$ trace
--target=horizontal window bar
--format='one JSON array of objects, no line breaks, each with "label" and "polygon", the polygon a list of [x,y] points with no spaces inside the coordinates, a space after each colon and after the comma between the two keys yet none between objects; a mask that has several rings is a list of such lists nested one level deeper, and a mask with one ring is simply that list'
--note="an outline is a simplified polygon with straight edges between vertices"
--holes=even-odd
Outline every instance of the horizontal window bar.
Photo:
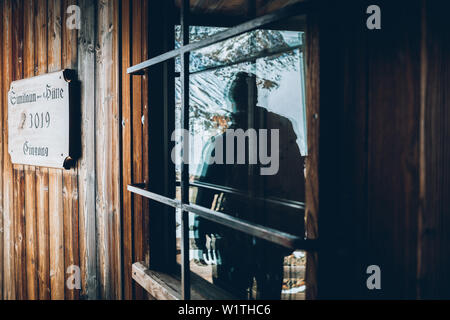
[{"label": "horizontal window bar", "polygon": [[[298,45],[296,46],[273,49],[268,49],[264,50],[259,53],[252,56],[241,58],[243,59],[238,59],[232,62],[206,67],[202,69],[190,72],[190,75],[196,75],[210,71],[221,69],[234,66],[240,64],[248,62],[252,62],[253,60],[263,58],[270,57],[281,54],[286,53],[297,50],[300,50],[302,53],[304,49],[304,45]],[[180,78],[180,73],[175,71],[175,78]]]},{"label": "horizontal window bar", "polygon": [[127,73],[133,75],[140,75],[144,74],[145,69],[146,69],[154,65],[158,64],[176,57],[183,53],[182,48],[178,48],[167,52],[145,61],[131,67],[127,69]]},{"label": "horizontal window bar", "polygon": [[136,184],[132,185],[128,185],[128,191],[140,195],[144,197],[164,204],[175,208],[179,208],[181,207],[181,203],[179,200],[175,200],[155,193],[149,191],[145,189],[145,184]]},{"label": "horizontal window bar", "polygon": [[252,62],[254,60],[277,55],[297,50],[298,48],[302,53],[304,45],[298,45],[296,46],[279,48],[262,50],[259,54],[251,55],[241,58],[243,59],[238,59],[232,62],[221,64],[223,65],[215,65],[204,68],[196,71],[190,72],[191,75],[201,74],[206,72],[229,67],[248,62]]},{"label": "horizontal window bar", "polygon": [[266,198],[253,197],[237,189],[229,187],[220,186],[208,183],[202,182],[191,182],[190,185],[194,187],[207,188],[205,189],[215,190],[221,192],[225,192],[251,200],[265,202],[275,204],[286,207],[288,207],[304,211],[305,208],[304,203],[290,200],[274,198],[270,197]]},{"label": "horizontal window bar", "polygon": [[310,250],[317,250],[316,240],[308,240],[268,227],[252,223],[242,219],[223,213],[214,211],[200,206],[189,204],[183,204],[179,201],[148,191],[144,189],[145,185],[144,184],[128,185],[128,191],[138,194],[147,198],[164,204],[173,207],[196,214],[206,219],[242,232],[280,245],[291,249]]},{"label": "horizontal window bar", "polygon": [[184,205],[185,210],[193,213],[203,218],[211,221],[231,228],[256,237],[275,243],[288,248],[295,249],[296,244],[299,242],[300,238],[296,236],[289,234],[267,227],[251,223],[241,219],[231,216],[227,214],[215,211],[191,204],[192,205]]},{"label": "horizontal window bar", "polygon": [[300,14],[305,13],[310,7],[310,2],[300,2],[281,9],[277,11],[244,23],[194,43],[188,44],[177,49],[165,53],[128,68],[126,73],[134,75],[142,74],[144,70],[154,65],[176,57],[184,53],[194,51],[217,43],[259,28],[271,23]]}]

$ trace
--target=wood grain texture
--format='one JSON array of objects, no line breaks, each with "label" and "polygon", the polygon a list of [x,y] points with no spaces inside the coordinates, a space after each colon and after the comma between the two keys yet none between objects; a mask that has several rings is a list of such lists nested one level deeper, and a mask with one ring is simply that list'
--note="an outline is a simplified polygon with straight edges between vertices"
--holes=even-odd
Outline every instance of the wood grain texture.
[{"label": "wood grain texture", "polygon": [[[26,260],[27,286],[27,298],[30,300],[38,300],[37,263],[37,240],[36,201],[36,177],[35,168],[31,166],[24,166],[25,176],[25,191],[24,195],[25,199],[25,211],[26,247]],[[35,0],[24,2],[24,66],[23,77],[27,78],[35,76],[35,51],[34,47],[35,39],[35,27],[34,20],[35,16],[34,12]]]},{"label": "wood grain texture", "polygon": [[81,85],[81,121],[82,125],[81,132],[82,137],[81,158],[78,163],[79,208],[80,252],[80,265],[82,276],[82,296],[87,299],[95,299],[98,295],[97,261],[96,248],[96,185],[95,162],[95,80],[94,74],[96,66],[95,47],[96,36],[95,34],[96,14],[96,2],[88,0],[80,0],[79,3],[80,8],[83,13],[83,22],[80,30],[78,34],[78,74]]},{"label": "wood grain texture", "polygon": [[[4,290],[4,299],[12,300],[16,298],[15,281],[15,268],[14,227],[14,209],[13,192],[14,188],[13,183],[13,167],[8,153],[5,152],[8,150],[8,130],[3,130],[4,151],[3,172],[3,180],[10,183],[3,183],[3,202],[4,218],[3,222],[4,228]],[[3,91],[2,89],[3,115],[3,128],[7,128],[8,113],[6,112],[8,103],[7,96],[10,84],[13,79],[13,57],[12,50],[4,50],[2,65]],[[12,2],[9,0],[2,3],[3,8],[3,18],[1,22],[3,25],[3,47],[12,48]]]},{"label": "wood grain texture", "polygon": [[109,185],[111,197],[112,226],[108,231],[111,237],[113,254],[110,262],[113,269],[113,289],[111,293],[114,299],[120,300],[123,296],[123,281],[122,277],[123,273],[122,262],[122,246],[121,242],[122,238],[121,213],[121,168],[120,169],[121,160],[120,129],[121,131],[120,116],[120,82],[119,78],[120,72],[119,64],[120,56],[119,43],[120,35],[119,37],[120,27],[119,18],[120,0],[115,0],[111,2],[110,11],[110,29],[112,33],[111,54],[112,61],[111,70],[110,86],[107,91],[112,93],[111,106],[111,148],[111,180]]},{"label": "wood grain texture", "polygon": [[422,52],[421,63],[422,67],[421,110],[421,170],[420,197],[421,201],[419,219],[418,242],[418,297],[425,299],[449,299],[450,276],[448,272],[450,265],[448,250],[450,242],[449,230],[450,226],[450,200],[448,196],[450,192],[450,173],[448,163],[450,163],[450,153],[448,145],[450,138],[450,122],[448,89],[450,84],[450,45],[449,20],[439,3],[428,1],[422,1]]},{"label": "wood grain texture", "polygon": [[[16,298],[20,300],[27,300],[27,284],[26,261],[25,207],[24,198],[25,191],[24,178],[24,166],[18,165],[14,167],[14,219],[14,230],[15,238],[14,242],[15,256],[15,265],[16,269],[15,276]],[[15,61],[13,64],[13,79],[18,80],[23,79],[24,71],[24,22],[23,9],[24,2],[19,0],[12,1],[12,50]]]},{"label": "wood grain texture", "polygon": [[[143,262],[133,263],[133,271],[132,275],[134,280],[152,297],[158,300],[181,300],[181,282],[179,274],[174,276],[163,272],[159,272],[148,269]],[[236,300],[236,297],[234,297],[220,288],[203,279],[203,278],[196,274],[192,274],[192,300]]]},{"label": "wood grain texture", "polygon": [[[150,262],[152,256],[164,255],[156,249],[150,252],[149,238],[167,236],[147,227],[151,224],[157,228],[165,223],[150,212],[154,207],[140,197],[133,196],[125,189],[129,183],[150,182],[150,175],[163,181],[162,164],[167,156],[159,145],[164,138],[150,136],[151,127],[161,128],[162,118],[169,123],[168,115],[150,107],[164,103],[160,96],[148,96],[152,82],[147,76],[131,78],[126,72],[127,67],[159,52],[163,19],[151,21],[149,15],[156,5],[143,0],[98,1],[82,0],[2,0],[0,4],[0,129],[0,299],[143,299],[146,293],[132,281],[132,263],[139,261]],[[308,238],[319,239],[322,246],[317,254],[308,253],[306,274],[308,298],[448,298],[450,260],[447,253],[450,239],[449,169],[450,155],[448,144],[450,138],[448,104],[450,30],[445,12],[438,4],[426,0],[394,1],[380,0],[383,27],[381,31],[367,31],[364,25],[368,1],[351,0],[341,3],[323,0],[320,8],[308,17],[307,44],[307,108],[309,157],[307,161],[306,224]],[[68,171],[12,165],[8,154],[7,95],[11,81],[59,70],[65,67],[76,69],[81,83],[82,155],[76,167]],[[380,265],[383,273],[383,292],[367,292],[365,268],[372,264]],[[72,264],[81,266],[82,288],[81,293],[66,289],[66,268]],[[66,29],[67,6],[71,4],[79,4],[82,14],[81,31]],[[169,192],[170,186],[162,186],[157,192]],[[155,72],[160,84],[162,69]]]},{"label": "wood grain texture", "polygon": [[[380,1],[379,5],[383,8],[383,28],[375,31],[365,29],[361,24],[367,17],[365,11],[371,3],[367,1],[350,1],[343,5],[328,1],[323,1],[320,26],[320,75],[319,188],[320,192],[318,226],[321,248],[319,252],[316,273],[318,280],[317,298],[412,298],[416,296],[417,234],[417,222],[419,206],[419,182],[420,64],[420,1]],[[383,283],[382,290],[367,290],[365,269],[371,265],[379,265],[382,271]],[[336,261],[343,261],[339,265],[331,267]]]},{"label": "wood grain texture", "polygon": [[[1,176],[0,183],[0,300],[3,300],[4,276],[4,224],[3,193],[3,172],[4,152],[3,150],[4,146],[4,142],[3,131],[7,128],[4,128],[3,121],[3,107],[2,109],[3,102],[1,99],[3,95],[3,85],[4,87],[3,75],[0,79],[0,178]],[[0,43],[3,44],[3,4],[4,3],[0,2]],[[3,59],[3,45],[0,48],[0,73],[4,72],[2,69]]]},{"label": "wood grain texture", "polygon": [[51,296],[52,300],[64,300],[65,282],[64,257],[64,222],[62,186],[63,182],[61,170],[53,170],[49,170],[49,223],[50,243],[49,247],[50,251],[50,274]]},{"label": "wood grain texture", "polygon": [[133,279],[138,283],[140,287],[146,290],[150,294],[154,297],[159,300],[181,300],[180,284],[181,285],[180,281],[177,281],[171,277],[165,274],[154,272],[146,268],[144,263],[134,263],[132,269],[132,275]]},{"label": "wood grain texture", "polygon": [[122,135],[122,206],[123,262],[123,276],[124,299],[130,300],[133,299],[133,282],[131,277],[133,260],[133,206],[131,193],[127,190],[127,186],[132,183],[132,145],[132,125],[131,94],[132,90],[131,85],[131,77],[126,71],[128,67],[132,65],[131,60],[131,36],[130,32],[131,28],[131,0],[122,0],[121,7],[121,79],[121,97],[122,117],[121,121],[122,127],[121,131]]},{"label": "wood grain texture", "polygon": [[[50,271],[49,232],[49,177],[47,168],[36,168],[36,202],[37,224],[38,262],[38,276],[39,300],[46,300],[50,298]],[[48,50],[47,43],[47,0],[37,0],[35,8],[36,15],[35,22],[35,43],[36,49],[35,64],[37,75],[43,74],[47,73],[47,54]]]},{"label": "wood grain texture", "polygon": [[97,177],[96,182],[97,198],[96,209],[98,237],[98,266],[100,281],[100,297],[108,299],[119,299],[121,295],[121,284],[120,207],[120,169],[119,132],[118,85],[118,66],[117,62],[118,56],[118,21],[116,17],[118,13],[118,1],[99,2],[98,13],[98,29],[96,83],[97,92],[96,97],[96,148],[96,169]]},{"label": "wood grain texture", "polygon": [[[67,266],[80,265],[82,272],[82,298],[94,299],[104,297],[120,299],[122,295],[121,217],[120,213],[121,193],[119,98],[119,9],[117,1],[101,2],[66,0],[36,0],[30,1],[6,0],[1,2],[1,82],[1,148],[0,172],[2,180],[0,195],[1,233],[2,275],[0,279],[2,298],[9,299],[27,298],[32,299],[79,299],[78,291],[68,290],[65,284]],[[7,101],[7,91],[12,80],[57,71],[63,68],[77,69],[82,85],[81,112],[82,122],[82,156],[76,168],[66,171],[52,169],[16,166],[13,170],[8,154]],[[102,238],[98,248],[107,248],[106,272],[101,280],[98,276],[97,258],[105,252],[97,250],[96,199],[103,199]],[[78,3],[82,9],[82,28],[79,32],[66,28],[67,6]],[[105,125],[96,129],[96,106],[101,106],[100,121]],[[102,144],[96,149],[96,130],[103,137]],[[102,153],[103,161],[95,165],[97,150]],[[100,281],[106,289],[103,295],[99,296],[98,285]],[[97,174],[102,177],[102,186],[99,190],[96,185]],[[95,69],[99,70],[100,78],[96,76]],[[4,44],[12,50],[3,50]]]},{"label": "wood grain texture", "polygon": [[[141,90],[142,98],[142,136],[143,178],[143,183],[149,183],[150,176],[149,146],[149,84],[148,75],[144,75],[142,78],[142,86]],[[148,267],[150,261],[149,225],[150,221],[149,216],[150,200],[145,198],[143,200],[143,215],[142,219],[143,231],[143,260]],[[141,32],[142,56],[143,61],[149,59],[149,32]],[[143,30],[149,30],[148,1],[143,0],[141,5],[142,25]]]},{"label": "wood grain texture", "polygon": [[[306,95],[307,99],[306,106],[308,150],[308,157],[306,161],[305,192],[306,207],[305,210],[305,228],[308,239],[316,239],[319,237],[318,228],[319,201],[318,174],[318,170],[319,148],[318,150],[320,122],[318,117],[320,105],[320,93],[319,89],[320,83],[319,77],[320,73],[319,57],[320,57],[318,17],[313,15],[308,18],[308,29],[306,41],[307,45],[306,57]],[[306,274],[305,278],[307,286],[306,291],[306,295],[308,299],[313,299],[317,297],[317,277],[316,273],[318,260],[317,253],[307,253],[307,257]]]},{"label": "wood grain texture", "polygon": [[420,39],[417,35],[421,32],[420,13],[420,1],[391,2],[387,1],[382,3],[386,9],[384,15],[384,27],[380,33],[368,35],[368,43],[368,141],[368,239],[370,250],[368,257],[383,270],[385,284],[381,298],[414,298],[416,294],[417,250],[417,227],[419,203],[419,138],[420,104]]},{"label": "wood grain texture", "polygon": [[[50,241],[50,272],[51,294],[51,299],[56,300],[60,300],[64,299],[65,283],[64,256],[64,218],[63,195],[63,182],[62,171],[58,169],[49,169],[49,219]],[[61,50],[62,46],[62,5],[61,1],[53,0],[48,0],[48,72],[52,72],[60,70],[62,66],[62,54]]]},{"label": "wood grain texture", "polygon": [[[133,157],[133,171],[132,175],[133,183],[143,182],[144,178],[143,173],[143,149],[142,100],[142,77],[132,77],[132,117]],[[132,23],[131,27],[132,51],[131,61],[133,65],[143,61],[142,53],[142,34],[143,26],[141,5],[143,1],[132,1]],[[143,261],[144,257],[143,246],[144,242],[143,225],[143,199],[139,196],[133,195],[134,215],[133,213],[134,235],[134,261]],[[138,286],[134,290],[136,299],[142,299],[144,296],[144,291]],[[138,38],[140,41],[133,41]]]},{"label": "wood grain texture", "polygon": [[[71,266],[79,266],[79,252],[78,229],[78,194],[77,167],[63,171],[63,196],[64,218],[64,268],[65,272]],[[75,70],[77,66],[77,30],[68,28],[65,22],[70,17],[67,12],[67,8],[72,5],[77,5],[77,0],[64,0],[62,3],[62,49],[62,68]],[[70,289],[65,284],[65,299],[72,300],[78,299],[79,294],[79,290],[75,289]]]}]

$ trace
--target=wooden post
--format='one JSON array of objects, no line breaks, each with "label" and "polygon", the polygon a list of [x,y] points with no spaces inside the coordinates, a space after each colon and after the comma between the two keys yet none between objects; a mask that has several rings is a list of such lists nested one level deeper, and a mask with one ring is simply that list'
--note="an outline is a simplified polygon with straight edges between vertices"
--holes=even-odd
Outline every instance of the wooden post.
[{"label": "wooden post", "polygon": [[[58,169],[49,169],[49,219],[50,241],[50,272],[51,294],[51,299],[56,300],[64,299],[65,278],[64,261],[64,225],[63,188],[62,171]],[[62,64],[61,49],[62,42],[61,39],[62,34],[61,27],[62,19],[61,15],[62,11],[60,0],[48,0],[48,72],[53,72],[61,69]]]},{"label": "wooden post", "polygon": [[[4,298],[9,300],[16,299],[15,281],[14,283],[15,275],[14,242],[14,220],[13,187],[12,183],[4,183],[3,186],[4,234]],[[2,69],[3,87],[3,128],[7,127],[8,116],[7,107],[8,103],[7,94],[12,78],[12,50],[5,50],[3,56],[3,60],[1,65]],[[3,10],[3,18],[1,22],[3,25],[3,48],[12,48],[12,5],[11,0],[7,0],[2,2]],[[3,166],[3,181],[13,182],[13,170],[10,158],[5,152],[5,156]],[[4,150],[8,150],[8,130],[3,131]]]},{"label": "wooden post", "polygon": [[[48,169],[44,168],[36,168],[36,199],[38,256],[38,274],[39,300],[45,300],[50,298],[50,266],[49,237],[49,182]],[[36,5],[36,13],[35,28],[36,54],[35,59],[36,70],[38,75],[47,73],[47,28],[48,24],[47,17],[47,0],[37,0]]]},{"label": "wooden post", "polygon": [[78,33],[78,75],[81,85],[81,112],[82,134],[81,158],[78,163],[79,222],[80,238],[80,265],[82,276],[82,295],[88,299],[96,299],[98,295],[98,286],[96,244],[96,202],[95,145],[95,78],[94,73],[96,65],[95,48],[95,24],[96,2],[89,0],[80,0],[79,4],[83,17],[83,22],[81,25],[81,29]]},{"label": "wooden post", "polygon": [[[143,146],[142,127],[142,77],[132,77],[132,119],[133,155],[133,182],[143,183],[143,169],[142,167],[143,159],[142,144]],[[132,65],[136,64],[142,61],[142,45],[141,41],[142,37],[141,33],[143,29],[142,23],[141,6],[142,1],[132,1],[132,39]],[[133,196],[134,204],[134,261],[143,261],[143,218],[142,214],[143,210],[143,199],[139,196]],[[142,289],[137,285],[135,288],[135,299],[142,299],[144,294]]]},{"label": "wooden post", "polygon": [[[37,233],[36,220],[36,179],[35,168],[32,166],[24,166],[25,176],[25,218],[26,240],[25,244],[26,250],[26,260],[27,286],[28,300],[38,300],[37,265]],[[35,49],[34,51],[35,39],[34,10],[35,0],[25,1],[23,9],[24,15],[24,78],[34,77],[35,73]]]},{"label": "wooden post", "polygon": [[124,298],[128,300],[133,299],[133,282],[131,277],[133,260],[133,206],[131,193],[127,190],[127,186],[132,183],[132,172],[133,168],[132,157],[133,152],[132,147],[132,112],[131,107],[132,103],[131,98],[131,76],[127,73],[127,69],[131,64],[131,4],[130,0],[122,0],[121,15],[122,16],[121,23],[121,61],[122,92],[121,96],[122,114],[122,209],[123,249],[123,276]]}]

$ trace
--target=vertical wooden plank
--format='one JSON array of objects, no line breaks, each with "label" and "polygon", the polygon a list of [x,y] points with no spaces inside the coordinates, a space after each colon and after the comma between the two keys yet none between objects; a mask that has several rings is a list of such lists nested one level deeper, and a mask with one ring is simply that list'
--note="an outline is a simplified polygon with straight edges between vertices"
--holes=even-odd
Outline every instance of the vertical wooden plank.
[{"label": "vertical wooden plank", "polygon": [[96,126],[96,134],[97,208],[96,206],[98,233],[98,266],[100,279],[100,294],[103,299],[121,298],[121,280],[120,224],[120,166],[119,135],[118,88],[118,51],[117,42],[118,20],[118,1],[99,2],[98,15],[98,54],[97,59],[98,67],[96,71],[96,99],[97,103]]},{"label": "vertical wooden plank", "polygon": [[[142,131],[142,77],[134,76],[132,79],[132,116],[133,156],[133,182],[139,183],[143,183],[143,154]],[[132,65],[142,62],[142,37],[141,33],[143,28],[142,22],[141,5],[142,1],[132,1]],[[134,211],[134,261],[143,261],[143,198],[137,195],[133,195]],[[143,289],[135,285],[135,299],[142,299],[144,295]]]},{"label": "vertical wooden plank", "polygon": [[[39,300],[46,300],[50,298],[50,274],[49,229],[49,180],[47,168],[36,168],[36,202],[37,224],[38,261],[38,276]],[[38,75],[47,73],[47,0],[36,0],[36,8],[35,28],[36,32],[35,37],[36,54],[35,59],[36,72]]]},{"label": "vertical wooden plank", "polygon": [[[68,270],[69,267],[74,265],[78,267],[77,260],[75,249],[79,246],[75,242],[74,232],[73,227],[73,211],[72,204],[73,192],[76,191],[76,186],[72,186],[71,171],[63,171],[63,201],[64,223],[64,271]],[[77,294],[76,289],[70,289],[65,283],[65,300],[74,300]]]},{"label": "vertical wooden plank", "polygon": [[[149,169],[149,101],[148,97],[149,93],[149,86],[148,75],[144,74],[142,81],[142,87],[141,91],[142,97],[142,136],[143,176],[143,182],[148,183],[150,178]],[[143,197],[143,215],[142,219],[143,233],[143,260],[148,267],[150,263],[150,242],[149,234],[150,230],[149,226],[150,222],[150,217],[149,213],[150,209],[150,200]],[[143,30],[149,30],[148,11],[148,1],[143,0],[141,6],[142,22]],[[142,61],[149,59],[148,48],[148,32],[145,31],[141,33],[142,51]],[[150,298],[148,292],[145,291],[145,295]]]},{"label": "vertical wooden plank", "polygon": [[[77,167],[63,171],[63,196],[64,218],[64,270],[66,271],[71,266],[79,266],[78,235],[78,196]],[[68,29],[66,22],[68,17],[67,8],[72,5],[77,5],[77,0],[63,0],[62,5],[62,69],[75,69],[77,65],[77,29]],[[76,289],[70,289],[65,284],[65,299],[72,300],[79,298],[79,291]]]},{"label": "vertical wooden plank", "polygon": [[[319,235],[318,231],[319,195],[318,167],[319,151],[319,135],[320,123],[318,118],[320,102],[320,81],[319,77],[320,71],[319,58],[320,56],[318,16],[312,14],[308,19],[308,31],[306,35],[306,46],[307,50],[305,56],[307,69],[306,80],[306,100],[307,134],[308,156],[306,160],[305,191],[306,208],[305,209],[305,227],[308,239],[317,239]],[[317,264],[318,260],[317,253],[307,252],[306,276],[306,299],[315,299],[317,296]]]},{"label": "vertical wooden plank", "polygon": [[63,208],[62,185],[62,172],[59,170],[49,170],[49,219],[50,241],[50,274],[51,296],[51,300],[63,300],[64,298],[65,279],[64,266],[64,247]]},{"label": "vertical wooden plank", "polygon": [[[27,295],[28,300],[36,300],[38,296],[37,265],[36,216],[36,181],[35,168],[31,166],[24,166],[25,176],[25,207],[26,251]],[[23,9],[24,17],[24,78],[29,78],[34,76],[35,62],[35,39],[34,32],[35,28],[34,21],[34,8],[35,2],[33,0],[29,1],[25,1]]]},{"label": "vertical wooden plank", "polygon": [[96,202],[95,147],[95,77],[94,72],[96,67],[95,48],[95,34],[96,2],[89,0],[80,0],[79,4],[83,17],[83,22],[80,30],[78,34],[78,63],[79,77],[81,85],[81,111],[82,147],[81,158],[78,163],[79,206],[80,232],[80,256],[82,279],[82,295],[88,299],[96,299],[98,290],[97,281],[96,233]]},{"label": "vertical wooden plank", "polygon": [[[4,274],[3,276],[4,262],[4,240],[4,229],[3,218],[4,214],[3,205],[3,179],[0,179],[0,300],[3,300],[3,295],[4,287],[3,282]],[[1,76],[0,79],[0,177],[3,177],[3,170],[4,148],[3,131],[5,130],[3,122],[3,115],[4,111],[3,102],[2,97],[3,99],[4,85],[3,76]],[[0,44],[3,44],[3,6],[3,2],[0,2]],[[2,66],[3,62],[3,45],[0,48],[0,73],[3,75],[3,70]]]},{"label": "vertical wooden plank", "polygon": [[425,218],[425,208],[427,203],[426,194],[427,187],[426,182],[426,175],[427,171],[426,164],[426,154],[427,148],[425,144],[426,138],[425,124],[426,122],[426,112],[427,86],[428,76],[427,72],[429,68],[427,58],[428,58],[427,41],[429,37],[428,32],[429,32],[427,24],[429,23],[427,15],[427,1],[422,0],[421,43],[421,71],[420,88],[421,92],[420,97],[420,149],[419,153],[420,169],[420,184],[419,195],[420,205],[418,215],[418,225],[417,270],[418,285],[417,290],[417,298],[423,297],[424,293],[422,279],[425,273],[426,268],[423,259],[426,240],[426,234],[423,234]]},{"label": "vertical wooden plank", "polygon": [[450,299],[450,273],[450,259],[448,252],[450,241],[450,197],[450,172],[448,164],[450,163],[450,150],[448,142],[450,141],[450,109],[448,95],[448,89],[450,85],[450,41],[449,22],[446,10],[442,10],[441,3],[423,0],[422,5],[423,13],[422,20],[422,51],[421,130],[421,148],[420,152],[421,170],[420,193],[421,201],[419,218],[418,243],[418,298],[425,299]]},{"label": "vertical wooden plank", "polygon": [[[341,97],[342,101],[338,116],[340,139],[343,143],[339,157],[339,199],[344,204],[338,219],[344,227],[336,228],[336,232],[345,244],[352,244],[344,250],[348,252],[336,259],[344,261],[339,269],[330,271],[331,274],[338,272],[344,280],[333,286],[338,287],[345,283],[345,290],[340,290],[345,298],[363,297],[367,294],[366,277],[360,270],[364,270],[368,267],[364,258],[367,251],[364,239],[367,234],[366,218],[362,213],[367,211],[367,186],[367,172],[367,80],[368,76],[367,67],[367,31],[360,27],[360,21],[364,18],[365,10],[369,4],[362,2],[356,3],[343,9],[346,11],[338,14],[343,18],[342,29],[335,34],[342,34],[338,41],[342,42],[339,66],[337,73],[339,77],[336,93]],[[358,226],[357,228],[351,227],[351,231],[346,229],[350,226]]]},{"label": "vertical wooden plank", "polygon": [[42,168],[38,168],[36,171],[36,183],[37,215],[37,221],[38,253],[38,276],[39,298],[41,300],[46,300],[50,299],[50,263],[49,240],[49,182],[48,169]]},{"label": "vertical wooden plank", "polygon": [[103,56],[104,43],[109,27],[106,20],[107,2],[99,3],[97,20],[98,28],[97,58],[96,79],[96,173],[97,177],[96,182],[97,197],[96,201],[97,229],[97,251],[100,298],[105,299],[110,291],[110,273],[108,261],[109,261],[109,249],[105,231],[108,227],[107,210],[107,175],[109,167],[107,135],[109,134],[107,116],[109,112],[106,108],[108,93],[105,87],[107,67],[104,65],[108,63]]},{"label": "vertical wooden plank", "polygon": [[[56,300],[60,300],[64,299],[65,278],[64,261],[64,233],[63,190],[62,171],[55,169],[49,169],[49,219],[50,241],[50,271],[51,299]],[[61,5],[61,1],[57,0],[48,0],[48,72],[58,71],[62,65],[61,48],[62,42],[61,23],[62,25],[61,16],[62,10]]]},{"label": "vertical wooden plank", "polygon": [[124,298],[130,301],[133,297],[133,284],[131,276],[132,272],[133,256],[133,216],[132,197],[131,193],[127,190],[127,186],[132,183],[132,170],[133,166],[132,159],[132,121],[131,117],[132,113],[131,108],[131,76],[126,73],[127,69],[131,64],[131,21],[130,0],[122,0],[121,15],[122,13],[121,26],[121,33],[122,37],[121,46],[121,54],[122,68],[121,72],[122,80],[122,93],[121,97],[122,111],[122,212],[123,240],[123,266],[124,270],[123,274]]},{"label": "vertical wooden plank", "polygon": [[[24,196],[25,192],[24,177],[24,165],[18,165],[14,167],[14,193],[14,224],[15,238],[14,242],[15,248],[15,263],[16,273],[15,282],[17,299],[23,300],[27,299],[26,249],[25,242],[25,201]],[[22,0],[14,0],[12,6],[12,28],[13,36],[12,40],[13,64],[13,79],[18,80],[23,79],[24,43],[24,15],[23,17],[24,3]]]},{"label": "vertical wooden plank", "polygon": [[15,253],[15,268],[16,266],[15,275],[16,299],[21,300],[27,300],[27,285],[26,262],[25,237],[25,218],[24,195],[25,190],[24,187],[24,175],[23,166],[14,166],[14,178],[13,182],[14,188],[14,227],[15,235],[14,239]]},{"label": "vertical wooden plank", "polygon": [[111,54],[113,63],[111,68],[110,91],[113,95],[111,102],[111,114],[112,132],[110,143],[112,147],[111,162],[112,173],[111,177],[110,186],[112,213],[112,227],[109,231],[112,235],[111,240],[112,242],[113,258],[110,263],[113,265],[114,286],[113,295],[113,299],[122,299],[123,295],[122,267],[121,224],[121,190],[120,186],[121,176],[121,170],[120,165],[121,161],[120,130],[119,81],[119,61],[120,57],[119,52],[119,16],[119,0],[115,0],[111,2],[110,15],[110,30],[112,33]]},{"label": "vertical wooden plank", "polygon": [[[12,183],[4,183],[3,185],[4,235],[4,243],[6,244],[4,248],[4,298],[9,300],[16,299],[15,282],[15,278],[14,239],[14,216],[13,193],[14,188]],[[12,77],[12,50],[4,50],[2,65],[3,91],[3,128],[7,128],[8,115],[7,110],[8,102],[7,95]],[[3,25],[3,48],[12,48],[12,0],[7,0],[2,2],[3,18],[1,22]],[[13,169],[8,152],[8,130],[3,130],[3,136],[5,155],[3,166],[3,181],[13,182]]]},{"label": "vertical wooden plank", "polygon": [[391,298],[414,298],[416,294],[417,260],[417,227],[419,203],[419,162],[420,74],[420,0],[412,1],[382,1],[384,25],[380,33],[369,33],[368,50],[369,57],[368,104],[368,201],[369,249],[368,254],[371,264],[378,264],[383,271],[384,290],[370,293],[384,299]]}]

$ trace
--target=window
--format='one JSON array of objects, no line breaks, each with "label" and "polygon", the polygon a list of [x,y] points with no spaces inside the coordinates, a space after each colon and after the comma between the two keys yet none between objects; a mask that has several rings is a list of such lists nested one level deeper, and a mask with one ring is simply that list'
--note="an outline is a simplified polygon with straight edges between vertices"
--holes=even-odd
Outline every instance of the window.
[{"label": "window", "polygon": [[183,299],[191,298],[191,276],[202,279],[240,299],[302,299],[305,288],[304,278],[305,252],[304,212],[305,192],[304,161],[308,153],[306,139],[304,41],[306,4],[300,3],[287,5],[290,1],[272,1],[270,6],[263,1],[253,2],[253,16],[247,10],[241,20],[252,16],[256,18],[238,25],[187,25],[188,20],[209,7],[195,8],[195,1],[191,1],[191,17],[187,1],[179,1],[181,23],[173,25],[173,49],[129,69],[129,73],[138,74],[164,63],[161,73],[166,82],[164,97],[166,111],[163,129],[165,160],[170,154],[173,165],[165,169],[175,173],[166,174],[164,183],[166,192],[155,192],[158,181],[152,181],[153,186],[132,185],[128,189],[174,210],[164,209],[164,215],[175,215],[175,219],[166,221],[164,228],[175,228],[176,246],[176,258],[173,269],[166,264],[167,272],[175,272],[180,269]]}]

